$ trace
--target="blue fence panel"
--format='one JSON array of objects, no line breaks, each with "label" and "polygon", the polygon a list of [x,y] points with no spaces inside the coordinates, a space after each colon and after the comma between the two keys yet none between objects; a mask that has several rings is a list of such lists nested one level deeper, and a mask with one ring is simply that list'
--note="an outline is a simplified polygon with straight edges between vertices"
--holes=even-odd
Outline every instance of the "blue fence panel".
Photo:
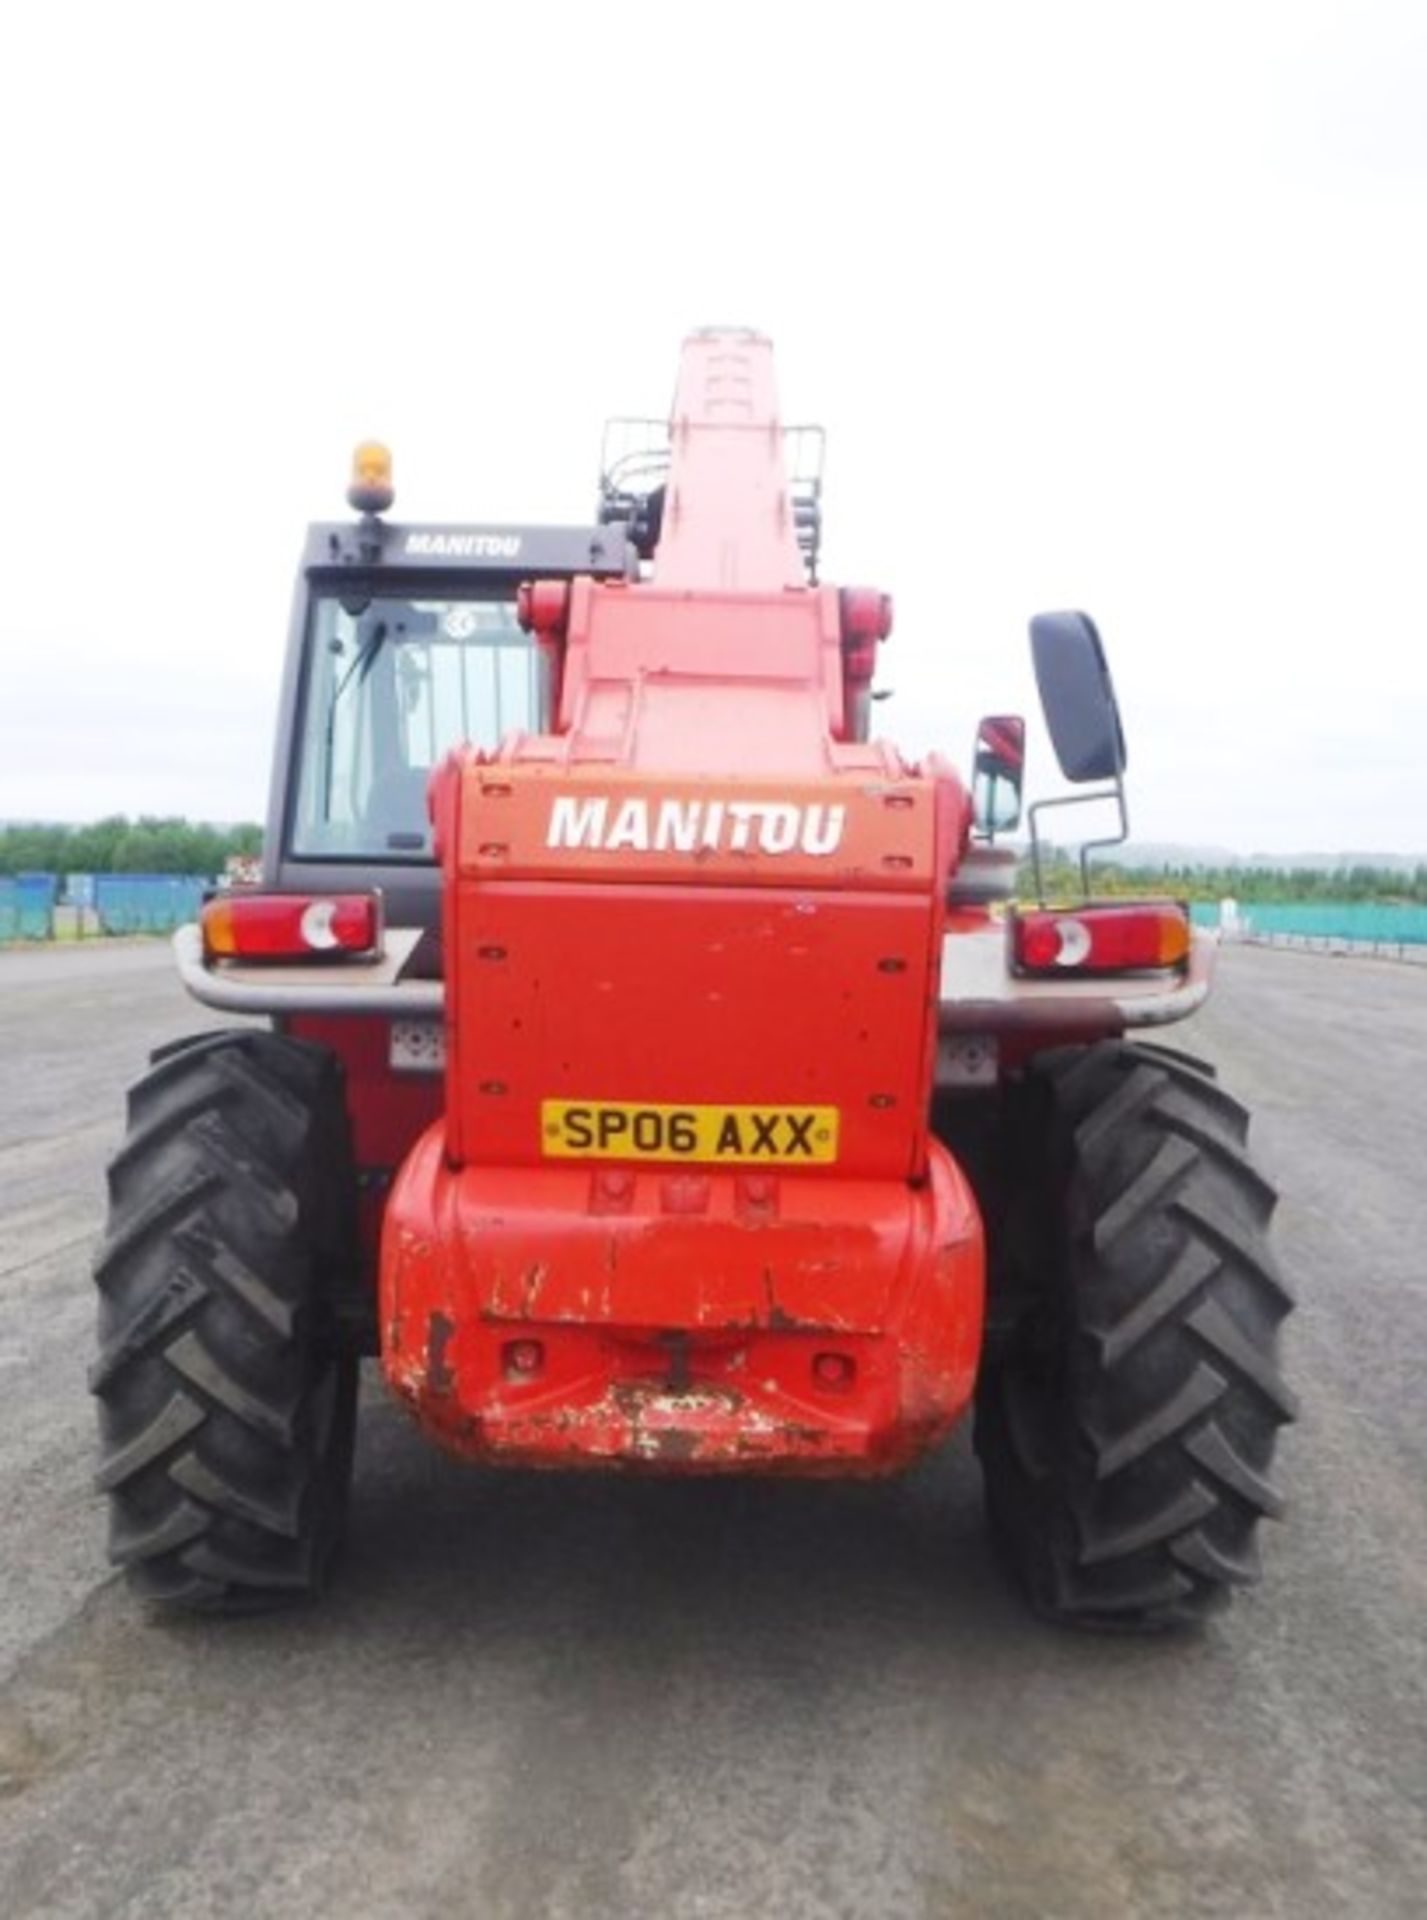
[{"label": "blue fence panel", "polygon": [[200,876],[122,874],[94,876],[94,904],[101,930],[107,934],[164,933],[197,917],[204,892],[211,882]]},{"label": "blue fence panel", "polygon": [[52,936],[54,910],[58,889],[57,876],[47,874],[22,874],[17,876],[0,876],[0,941],[23,939],[45,940]]}]

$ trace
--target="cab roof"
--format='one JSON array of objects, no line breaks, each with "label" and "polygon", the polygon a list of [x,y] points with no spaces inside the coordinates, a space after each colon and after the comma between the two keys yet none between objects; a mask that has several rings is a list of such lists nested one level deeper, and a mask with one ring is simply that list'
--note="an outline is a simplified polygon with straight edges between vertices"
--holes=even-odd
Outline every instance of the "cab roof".
[{"label": "cab roof", "polygon": [[494,589],[511,588],[526,580],[586,576],[601,578],[634,577],[638,557],[623,529],[609,526],[530,526],[481,523],[392,523],[378,519],[313,524],[308,528],[302,569],[315,583],[381,579],[395,588],[407,580],[452,579]]}]

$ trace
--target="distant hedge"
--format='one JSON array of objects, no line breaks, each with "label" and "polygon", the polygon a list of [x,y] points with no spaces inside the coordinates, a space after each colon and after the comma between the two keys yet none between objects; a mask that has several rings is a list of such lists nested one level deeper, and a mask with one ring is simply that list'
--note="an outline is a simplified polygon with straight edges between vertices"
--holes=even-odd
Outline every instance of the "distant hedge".
[{"label": "distant hedge", "polygon": [[261,851],[262,829],[252,822],[222,828],[177,817],[142,816],[132,820],[120,814],[83,827],[54,824],[14,824],[0,828],[0,873],[161,873],[218,875],[231,855],[255,856]]},{"label": "distant hedge", "polygon": [[[0,827],[0,872],[217,874],[231,855],[258,856],[263,829],[253,822],[220,827],[181,818],[119,815],[85,826],[25,824]],[[1188,865],[1124,866],[1093,860],[1095,892],[1106,895],[1165,893],[1196,900],[1232,898],[1246,902],[1427,902],[1427,863],[1408,870],[1381,869],[1366,865],[1333,868],[1209,867]],[[1062,849],[1047,849],[1045,875],[1048,894],[1072,894],[1078,889],[1078,870]],[[1021,892],[1028,895],[1034,886],[1028,859],[1021,873]]]},{"label": "distant hedge", "polygon": [[[1427,903],[1427,863],[1410,870],[1386,869],[1369,866],[1276,868],[1247,866],[1226,868],[1186,865],[1123,866],[1092,856],[1093,889],[1097,895],[1110,896],[1156,893],[1200,901],[1217,901],[1228,898],[1247,903],[1373,902]],[[1073,895],[1079,888],[1079,868],[1062,853],[1054,851],[1043,863],[1047,895]],[[1025,860],[1020,875],[1020,892],[1028,896],[1035,888],[1030,859]]]}]

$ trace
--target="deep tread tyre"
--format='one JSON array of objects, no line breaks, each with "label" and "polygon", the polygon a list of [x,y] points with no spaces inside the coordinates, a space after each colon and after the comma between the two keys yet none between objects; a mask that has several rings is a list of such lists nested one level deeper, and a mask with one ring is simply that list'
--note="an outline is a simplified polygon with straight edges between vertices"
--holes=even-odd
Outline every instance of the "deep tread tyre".
[{"label": "deep tread tyre", "polygon": [[1276,1196],[1246,1155],[1247,1116],[1202,1063],[1164,1049],[1116,1042],[1059,1050],[1034,1061],[1023,1089],[1025,1155],[1013,1204],[1036,1225],[1015,1244],[1037,1267],[1014,1282],[1032,1302],[1010,1343],[985,1372],[978,1394],[976,1433],[992,1529],[1037,1612],[1086,1627],[1148,1630],[1199,1623],[1258,1575],[1257,1525],[1283,1508],[1269,1475],[1277,1432],[1297,1411],[1278,1365],[1278,1334],[1291,1303],[1266,1239]]},{"label": "deep tread tyre", "polygon": [[330,1305],[334,1286],[355,1259],[355,1184],[341,1068],[325,1050],[259,1029],[205,1034],[161,1049],[129,1096],[127,1137],[109,1168],[109,1227],[94,1264],[99,1296],[98,1353],[89,1378],[99,1403],[100,1459],[97,1482],[110,1501],[110,1556],[144,1600],[169,1608],[214,1612],[247,1611],[318,1592],[340,1539],[350,1473],[356,1397],[356,1360],[340,1349]]}]

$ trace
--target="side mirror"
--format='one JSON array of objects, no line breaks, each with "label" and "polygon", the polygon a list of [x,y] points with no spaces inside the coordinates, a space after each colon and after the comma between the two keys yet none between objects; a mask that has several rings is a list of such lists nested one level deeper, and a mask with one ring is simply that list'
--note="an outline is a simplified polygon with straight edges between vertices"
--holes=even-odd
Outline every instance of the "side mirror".
[{"label": "side mirror", "polygon": [[1033,662],[1043,709],[1058,762],[1066,779],[1075,783],[1119,778],[1128,764],[1123,731],[1102,643],[1093,621],[1083,613],[1066,611],[1036,615],[1030,623]]},{"label": "side mirror", "polygon": [[1015,828],[1021,820],[1025,748],[1025,722],[1019,715],[987,716],[979,722],[973,759],[972,795],[975,830],[988,836]]}]

